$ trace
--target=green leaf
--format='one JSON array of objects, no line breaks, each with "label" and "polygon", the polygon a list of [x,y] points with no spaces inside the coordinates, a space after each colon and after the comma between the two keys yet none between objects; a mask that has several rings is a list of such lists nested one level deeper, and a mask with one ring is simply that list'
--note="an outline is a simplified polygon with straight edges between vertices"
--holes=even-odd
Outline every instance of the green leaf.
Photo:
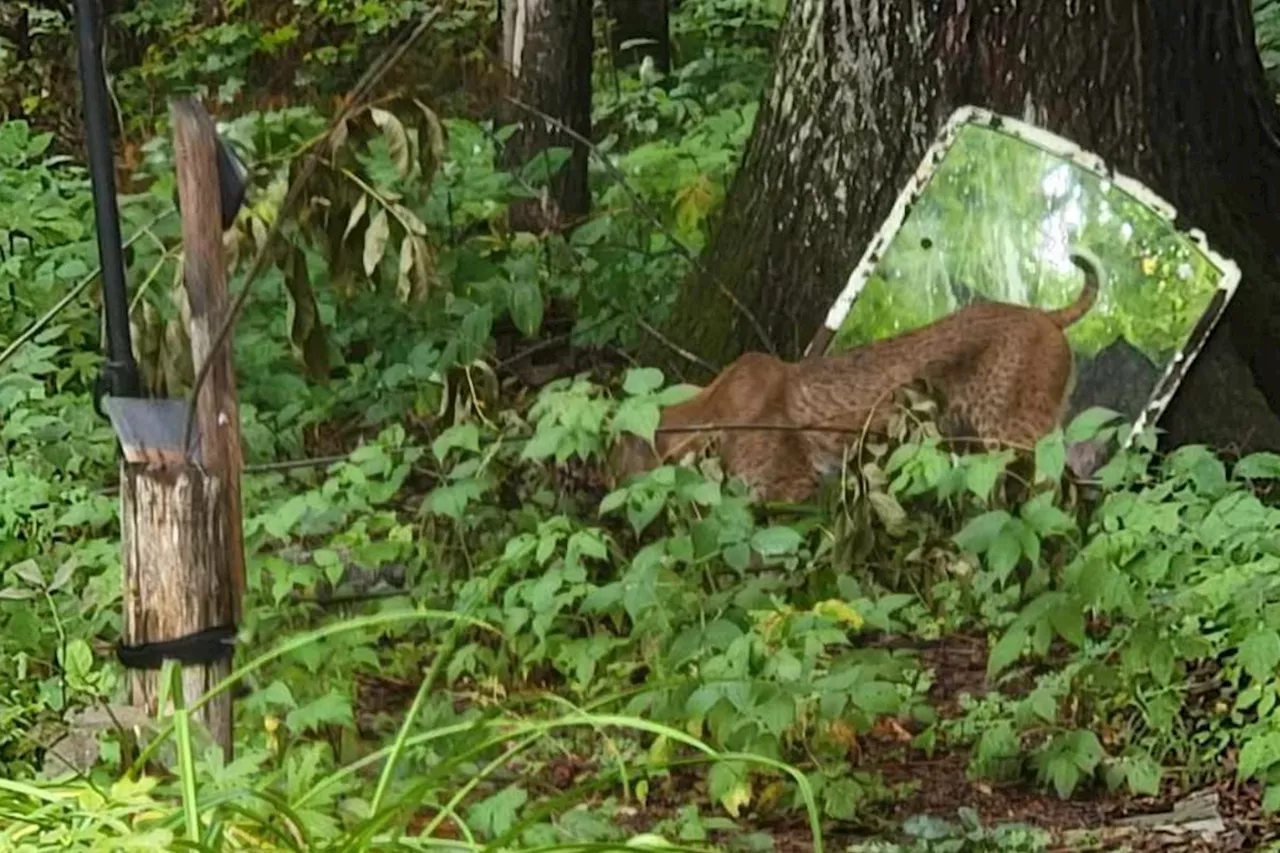
[{"label": "green leaf", "polygon": [[534,337],[541,327],[544,311],[544,303],[542,293],[536,280],[522,277],[511,280],[508,287],[509,310],[513,322],[521,333],[527,337]]},{"label": "green leaf", "polygon": [[1262,811],[1266,814],[1273,814],[1280,809],[1280,784],[1270,784],[1266,787],[1262,803]]},{"label": "green leaf", "polygon": [[1007,525],[996,537],[985,555],[985,559],[988,567],[999,579],[1002,584],[1016,567],[1022,555],[1022,546],[1016,531]]},{"label": "green leaf", "polygon": [[297,733],[315,730],[325,725],[353,726],[354,720],[351,699],[330,688],[329,692],[290,712],[286,718],[286,724],[290,731]]},{"label": "green leaf", "polygon": [[1087,441],[1096,437],[1103,427],[1121,417],[1119,413],[1103,407],[1090,407],[1075,417],[1067,428],[1065,435],[1066,441],[1072,443]]},{"label": "green leaf", "polygon": [[11,566],[9,570],[21,580],[33,587],[40,588],[44,587],[44,580],[42,572],[37,563],[34,559],[27,559]]},{"label": "green leaf", "polygon": [[1237,658],[1250,677],[1258,681],[1268,680],[1275,675],[1276,669],[1280,662],[1280,634],[1273,630],[1258,630],[1245,639],[1238,649]]},{"label": "green leaf", "polygon": [[1040,537],[1069,533],[1078,529],[1075,520],[1053,504],[1054,495],[1048,491],[1034,497],[1022,505],[1019,510],[1020,517]]},{"label": "green leaf", "polygon": [[1280,479],[1280,454],[1264,452],[1247,455],[1238,461],[1233,470],[1233,474],[1236,478],[1249,479]]},{"label": "green leaf", "polygon": [[69,679],[76,684],[83,685],[93,670],[93,650],[85,640],[78,638],[70,641],[59,656],[64,670]]},{"label": "green leaf", "polygon": [[1066,443],[1061,430],[1055,430],[1037,441],[1035,452],[1035,482],[1058,482],[1061,478],[1065,469],[1066,453]]},{"label": "green leaf", "polygon": [[690,384],[677,384],[664,389],[656,395],[656,402],[662,407],[677,405],[695,397],[702,389]]},{"label": "green leaf", "polygon": [[630,493],[629,489],[623,488],[614,491],[605,496],[602,500],[598,511],[600,515],[605,515],[614,511],[621,507],[625,504]]},{"label": "green leaf", "polygon": [[953,537],[955,544],[963,550],[976,554],[985,553],[992,545],[1011,518],[1007,511],[1001,510],[994,510],[985,513],[969,521],[962,530]]},{"label": "green leaf", "polygon": [[462,423],[450,427],[440,434],[432,444],[432,452],[437,460],[443,462],[449,450],[456,448],[468,450],[474,453],[479,453],[479,430],[473,423]]},{"label": "green leaf", "polygon": [[635,368],[628,370],[625,376],[623,387],[625,393],[632,396],[651,393],[663,384],[664,378],[661,370],[654,368],[649,367],[645,368]]},{"label": "green leaf", "polygon": [[1025,647],[1029,635],[1027,627],[1019,623],[1015,623],[990,650],[987,671],[988,678],[992,678],[1006,669],[1020,658]]},{"label": "green leaf", "polygon": [[621,404],[615,413],[612,423],[613,430],[619,434],[625,432],[639,436],[652,444],[657,429],[660,424],[661,414],[659,407],[648,400],[628,399]]},{"label": "green leaf", "polygon": [[1081,780],[1081,772],[1070,755],[1060,753],[1054,756],[1049,760],[1046,774],[1061,799],[1068,799]]},{"label": "green leaf", "polygon": [[784,526],[773,526],[768,528],[755,531],[751,538],[751,546],[763,556],[777,556],[795,553],[802,541],[801,535],[792,528]]},{"label": "green leaf", "polygon": [[1049,620],[1055,631],[1064,639],[1076,647],[1084,646],[1085,638],[1085,614],[1083,609],[1077,601],[1064,597],[1058,605],[1048,612]]},{"label": "green leaf", "polygon": [[749,796],[748,779],[745,765],[738,761],[719,761],[711,767],[708,777],[708,795],[723,806],[734,816],[743,803],[742,798],[745,788]]},{"label": "green leaf", "polygon": [[554,456],[562,441],[569,435],[568,429],[558,424],[550,424],[544,427],[540,423],[540,427],[526,444],[521,454],[522,459],[532,461],[542,460]]},{"label": "green leaf", "polygon": [[490,340],[492,325],[492,309],[487,305],[482,305],[470,311],[463,317],[459,326],[459,360],[466,364],[478,359]]},{"label": "green leaf", "polygon": [[877,715],[888,715],[895,714],[901,709],[902,701],[897,690],[894,685],[883,681],[872,681],[856,685],[851,692],[851,701],[860,709],[870,714]]},{"label": "green leaf", "polygon": [[1245,741],[1240,751],[1237,774],[1241,781],[1256,777],[1260,778],[1280,762],[1280,733],[1269,732]]},{"label": "green leaf", "polygon": [[503,835],[516,823],[519,811],[528,800],[528,795],[524,788],[512,785],[473,805],[467,812],[468,824],[476,828],[487,837],[493,838]]},{"label": "green leaf", "polygon": [[1163,769],[1146,751],[1141,753],[1127,758],[1125,762],[1125,778],[1130,792],[1136,796],[1156,796],[1159,792]]},{"label": "green leaf", "polygon": [[1006,468],[1010,457],[1004,454],[989,453],[991,454],[976,454],[964,458],[966,488],[983,501],[989,500],[992,491],[1000,475]]}]

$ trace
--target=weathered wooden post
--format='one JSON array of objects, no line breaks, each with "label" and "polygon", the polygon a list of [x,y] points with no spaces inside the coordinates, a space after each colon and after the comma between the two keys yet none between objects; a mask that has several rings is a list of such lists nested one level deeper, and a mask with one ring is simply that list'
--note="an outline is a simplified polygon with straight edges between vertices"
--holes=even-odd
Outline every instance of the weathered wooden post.
[{"label": "weathered wooden post", "polygon": [[[102,403],[119,433],[125,454],[121,482],[121,504],[125,607],[120,659],[133,671],[132,703],[156,714],[161,693],[160,668],[166,658],[182,662],[184,695],[189,704],[229,674],[244,585],[244,557],[240,494],[241,455],[238,406],[230,345],[212,352],[212,344],[229,307],[222,243],[224,217],[221,207],[228,174],[218,175],[219,141],[209,116],[197,101],[187,98],[172,105],[178,185],[184,249],[184,278],[190,309],[190,336],[196,373],[207,359],[213,360],[202,387],[197,388],[196,423],[191,447],[184,447],[187,407],[185,401],[107,398]],[[229,758],[232,751],[232,705],[229,691],[205,705],[198,716]]]}]

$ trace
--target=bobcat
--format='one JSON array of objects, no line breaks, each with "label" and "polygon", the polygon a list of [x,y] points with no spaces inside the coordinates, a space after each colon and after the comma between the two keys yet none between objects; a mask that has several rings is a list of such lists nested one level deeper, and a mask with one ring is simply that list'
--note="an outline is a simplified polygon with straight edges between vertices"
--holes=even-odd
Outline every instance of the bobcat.
[{"label": "bobcat", "polygon": [[[823,479],[841,470],[845,449],[865,431],[873,435],[885,428],[891,411],[890,397],[901,388],[921,382],[940,393],[945,429],[953,435],[966,430],[970,437],[1000,444],[1029,447],[1059,424],[1074,382],[1074,360],[1063,331],[1092,308],[1099,288],[1099,270],[1093,261],[1073,252],[1070,260],[1084,273],[1084,288],[1072,305],[1049,311],[1003,303],[972,304],[927,326],[838,354],[789,363],[759,352],[740,356],[692,399],[664,410],[653,446],[634,435],[623,436],[612,450],[609,468],[616,481],[715,444],[726,474],[741,477],[764,501],[799,502],[813,496]],[[714,429],[718,427],[764,426],[775,429]]]}]

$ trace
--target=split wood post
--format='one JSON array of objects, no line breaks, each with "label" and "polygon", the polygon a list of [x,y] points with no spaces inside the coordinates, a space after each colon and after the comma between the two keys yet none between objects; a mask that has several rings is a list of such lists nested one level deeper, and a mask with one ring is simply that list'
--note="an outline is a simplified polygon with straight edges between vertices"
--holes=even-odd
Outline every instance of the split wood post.
[{"label": "split wood post", "polygon": [[[172,104],[178,186],[184,250],[184,278],[189,306],[193,362],[197,375],[206,359],[214,359],[197,399],[194,454],[185,453],[180,437],[158,451],[136,452],[123,464],[121,492],[125,611],[120,657],[133,672],[132,701],[153,713],[159,712],[161,659],[182,661],[184,699],[189,705],[230,674],[230,647],[239,619],[244,586],[244,558],[240,490],[241,455],[238,405],[229,344],[212,353],[211,346],[228,308],[222,236],[216,133],[208,114],[194,98]],[[232,704],[229,690],[205,704],[197,716],[229,759],[232,753]],[[185,425],[154,414],[134,418],[153,434],[183,435]]]}]

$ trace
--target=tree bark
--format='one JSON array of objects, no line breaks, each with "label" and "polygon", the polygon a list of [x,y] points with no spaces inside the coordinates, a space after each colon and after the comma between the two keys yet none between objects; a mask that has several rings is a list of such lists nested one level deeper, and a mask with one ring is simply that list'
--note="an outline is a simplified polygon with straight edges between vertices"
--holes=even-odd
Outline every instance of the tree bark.
[{"label": "tree bark", "polygon": [[[610,33],[612,54],[616,65],[620,67],[640,63],[646,57],[652,57],[655,67],[664,74],[670,73],[671,55],[668,0],[608,0],[607,6],[611,22]],[[623,49],[623,45],[630,40],[650,39],[653,43]]]},{"label": "tree bark", "polygon": [[1256,49],[1249,0],[1183,0],[1173,4],[1131,0],[1022,0],[945,0],[939,3],[868,3],[863,0],[793,0],[780,37],[777,69],[703,267],[710,271],[691,278],[673,314],[672,334],[703,356],[723,364],[745,349],[761,348],[751,322],[720,294],[724,282],[764,325],[781,355],[799,355],[933,136],[956,107],[969,103],[1030,121],[1074,140],[1160,193],[1179,210],[1179,226],[1201,228],[1217,250],[1237,261],[1244,275],[1239,292],[1163,420],[1172,440],[1247,448],[1280,448],[1280,363],[1268,349],[1280,336],[1275,279],[1280,266],[1280,121]]},{"label": "tree bark", "polygon": [[[591,0],[505,0],[502,7],[504,52],[512,97],[534,109],[560,121],[587,139],[591,132],[592,24]],[[547,198],[512,204],[509,219],[512,229],[528,231],[558,230],[561,226],[585,215],[591,207],[587,172],[589,151],[560,129],[531,112],[513,107],[509,118],[521,127],[507,142],[502,156],[507,167],[520,167],[551,146],[572,148],[571,160],[551,179]]]}]

